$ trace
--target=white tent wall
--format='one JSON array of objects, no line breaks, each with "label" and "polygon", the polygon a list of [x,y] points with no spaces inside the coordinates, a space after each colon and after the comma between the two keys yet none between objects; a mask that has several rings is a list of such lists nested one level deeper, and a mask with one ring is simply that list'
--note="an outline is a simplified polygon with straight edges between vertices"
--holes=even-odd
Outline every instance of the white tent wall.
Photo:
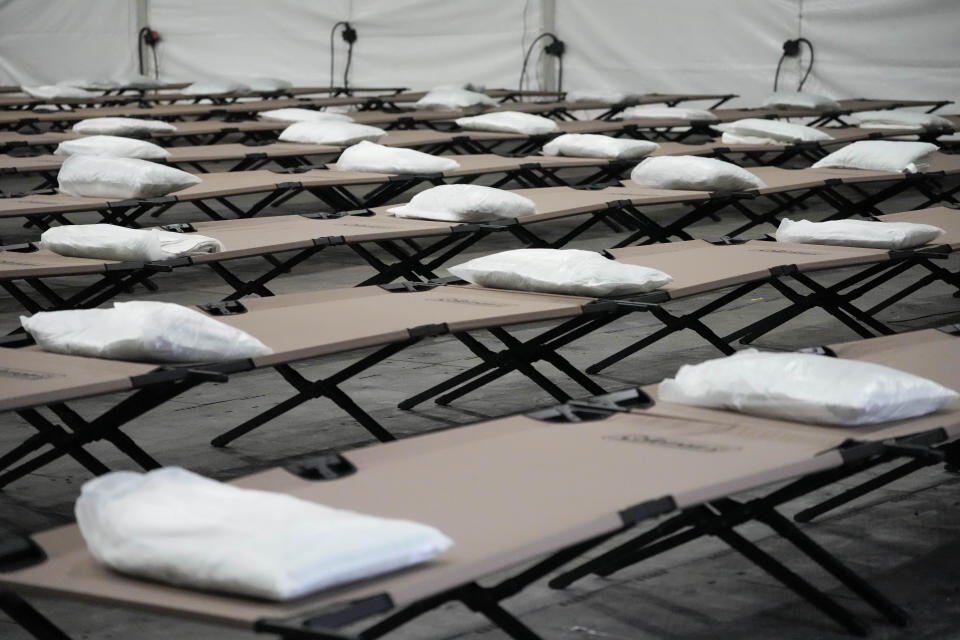
[{"label": "white tent wall", "polygon": [[[959,0],[780,0],[670,0],[555,0],[556,30],[567,45],[565,88],[616,87],[647,92],[732,92],[742,97],[735,103],[755,105],[770,92],[783,41],[802,36],[812,41],[815,48],[815,66],[803,89],[839,98],[858,97],[944,99],[960,101],[960,75],[956,72],[960,51],[955,29],[960,22]],[[780,88],[795,89],[799,78],[797,59],[786,59],[781,73]],[[803,47],[804,67],[809,55]]]},{"label": "white tent wall", "polygon": [[[184,0],[149,0],[149,24],[163,36],[159,51],[163,79],[182,80],[210,77],[262,75],[287,79],[298,85],[326,85],[329,81],[329,40],[331,27],[339,20],[349,20],[358,33],[350,77],[354,85],[428,87],[443,83],[464,82],[513,86],[517,81],[525,23],[527,43],[540,31],[539,1],[528,2],[524,19],[524,3],[513,0],[485,0],[481,2],[442,2],[435,0],[271,0],[232,0],[229,4]],[[341,84],[347,49],[338,33],[335,38],[336,56],[335,84]]]},{"label": "white tent wall", "polygon": [[83,80],[89,81],[129,76],[136,72],[137,3],[131,0],[0,0],[0,85],[28,85],[51,84],[62,81]]}]

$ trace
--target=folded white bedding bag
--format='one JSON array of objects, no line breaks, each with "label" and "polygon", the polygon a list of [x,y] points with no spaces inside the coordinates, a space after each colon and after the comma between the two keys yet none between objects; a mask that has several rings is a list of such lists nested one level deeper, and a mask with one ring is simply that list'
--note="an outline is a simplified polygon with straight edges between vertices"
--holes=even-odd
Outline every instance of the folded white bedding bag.
[{"label": "folded white bedding bag", "polygon": [[628,160],[639,160],[659,149],[659,144],[650,141],[613,138],[609,136],[594,134],[564,134],[555,138],[543,146],[542,151],[543,155],[558,156],[581,157]]},{"label": "folded white bedding bag", "polygon": [[82,225],[66,225],[53,227],[43,232],[39,241],[43,247],[60,255],[105,260],[147,262],[223,251],[224,247],[219,240],[195,233],[180,233],[157,229],[132,229],[110,224],[86,224]]},{"label": "folded white bedding bag", "polygon": [[671,107],[655,105],[639,105],[625,109],[621,112],[620,117],[625,118],[667,118],[691,121],[713,121],[717,119],[716,115],[707,110],[684,107]]},{"label": "folded white bedding bag", "polygon": [[929,165],[930,156],[938,149],[937,145],[924,142],[892,141],[888,140],[869,140],[867,141],[858,141],[837,150],[814,163],[812,168],[841,168],[913,173],[925,170]]},{"label": "folded white bedding bag", "polygon": [[804,353],[764,353],[749,349],[727,357],[681,367],[675,378],[665,380],[660,384],[658,394],[662,401],[705,407],[725,409],[772,418],[826,425],[851,426],[879,423],[925,415],[941,408],[960,394],[930,380],[878,364]]},{"label": "folded white bedding bag", "polygon": [[637,184],[664,189],[715,191],[738,191],[763,188],[767,185],[759,178],[741,167],[718,159],[692,156],[659,156],[645,159],[635,167],[631,173],[631,180]]},{"label": "folded white bedding bag", "polygon": [[455,87],[442,87],[430,90],[421,99],[414,103],[414,107],[418,109],[459,109],[478,106],[498,106],[496,101],[483,93]]},{"label": "folded white bedding bag", "polygon": [[210,95],[237,94],[245,94],[250,92],[250,87],[240,81],[230,80],[208,80],[195,82],[189,85],[182,90],[183,95],[205,96]]},{"label": "folded white bedding bag", "polygon": [[[748,118],[718,126],[723,132],[722,142],[726,143],[749,143],[768,142],[779,143],[818,142],[834,139],[831,135],[813,127],[770,119]],[[747,142],[742,141],[749,138]]]},{"label": "folded white bedding bag", "polygon": [[534,215],[536,211],[535,203],[528,198],[506,190],[486,186],[465,184],[439,185],[417,193],[409,203],[388,209],[389,213],[398,217],[457,222],[480,222],[508,218],[515,218]]},{"label": "folded white bedding bag", "polygon": [[527,113],[512,111],[501,111],[473,116],[458,118],[455,122],[461,129],[468,130],[513,133],[525,135],[540,135],[552,133],[559,131],[557,123],[551,119]]},{"label": "folded white bedding bag", "polygon": [[211,480],[180,468],[170,467],[143,473],[126,471],[112,472],[86,482],[74,507],[77,523],[90,554],[100,562],[120,572],[182,586],[277,600],[296,598],[321,589],[374,576],[425,562],[452,546],[450,539],[433,527],[411,521],[373,516],[329,507],[286,494],[242,488]]},{"label": "folded white bedding bag", "polygon": [[460,167],[459,163],[452,159],[436,156],[411,149],[388,147],[367,141],[363,141],[344,150],[336,162],[338,170],[413,175],[439,173],[456,169]]},{"label": "folded white bedding bag", "polygon": [[64,193],[77,196],[124,199],[160,197],[202,182],[199,177],[178,169],[145,160],[130,158],[113,158],[84,155],[75,155],[65,159],[58,174],[59,190]]},{"label": "folded white bedding bag", "polygon": [[595,252],[573,249],[547,249],[536,248],[510,250],[477,258],[449,268],[450,274],[476,285],[492,288],[589,297],[601,297],[651,292],[669,283],[672,279],[668,274],[653,268],[626,264],[607,259]]},{"label": "folded white bedding bag", "polygon": [[66,98],[79,98],[96,97],[101,95],[100,93],[83,89],[78,87],[58,85],[38,85],[36,86],[21,86],[22,90],[32,97],[43,99]]},{"label": "folded white bedding bag", "polygon": [[263,93],[271,93],[289,89],[293,86],[291,82],[283,79],[268,77],[249,77],[243,79],[243,84],[247,86],[248,90],[252,92]]},{"label": "folded white bedding bag", "polygon": [[854,113],[849,116],[852,121],[861,127],[870,128],[911,128],[918,131],[927,128],[937,128],[952,131],[956,128],[951,121],[939,115],[919,112],[893,109],[889,110],[869,111]]},{"label": "folded white bedding bag", "polygon": [[931,225],[907,222],[893,222],[858,220],[842,220],[819,222],[783,219],[776,232],[776,241],[782,242],[875,248],[893,250],[908,249],[928,244],[944,233],[944,229]]},{"label": "folded white bedding bag", "polygon": [[287,127],[278,137],[280,141],[312,144],[345,145],[351,145],[361,141],[376,141],[385,136],[387,132],[377,127],[349,122],[333,120],[325,121],[295,122]]},{"label": "folded white bedding bag", "polygon": [[111,157],[137,158],[147,160],[167,160],[170,154],[166,149],[148,141],[112,135],[92,135],[59,143],[53,154],[62,156],[83,155],[89,155]]},{"label": "folded white bedding bag", "polygon": [[208,362],[257,357],[272,354],[273,350],[251,335],[193,309],[173,303],[149,301],[115,302],[111,309],[89,309],[39,312],[30,317],[20,316],[21,324],[42,350],[62,354],[142,362],[173,363]]},{"label": "folded white bedding bag", "polygon": [[778,91],[768,95],[764,100],[762,104],[763,107],[783,108],[805,108],[817,110],[828,110],[835,111],[841,108],[840,103],[833,99],[823,95],[799,91]]},{"label": "folded white bedding bag", "polygon": [[87,135],[146,136],[155,133],[171,133],[177,130],[175,125],[170,123],[156,120],[143,119],[127,117],[100,117],[81,120],[72,126],[72,131]]},{"label": "folded white bedding bag", "polygon": [[258,116],[263,119],[275,121],[288,122],[327,122],[332,121],[349,122],[353,122],[353,118],[346,114],[333,112],[325,110],[321,111],[311,109],[299,108],[283,108],[279,109],[269,110],[259,112]]}]

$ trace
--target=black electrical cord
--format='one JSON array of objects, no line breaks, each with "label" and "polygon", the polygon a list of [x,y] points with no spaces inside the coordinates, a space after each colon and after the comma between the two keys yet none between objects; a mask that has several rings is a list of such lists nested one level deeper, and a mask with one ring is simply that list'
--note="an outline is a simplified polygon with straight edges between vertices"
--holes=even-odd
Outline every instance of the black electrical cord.
[{"label": "black electrical cord", "polygon": [[795,40],[789,40],[784,43],[783,48],[783,52],[778,61],[774,79],[773,90],[777,92],[779,76],[783,60],[787,57],[794,57],[800,55],[800,47],[801,43],[805,43],[810,53],[810,60],[806,71],[801,80],[797,89],[798,91],[802,90],[803,86],[811,72],[814,62],[814,48],[811,42],[807,39],[802,37]]},{"label": "black electrical cord", "polygon": [[138,67],[140,75],[144,75],[143,47],[146,41],[145,36],[150,33],[150,28],[145,26],[138,32],[137,40],[138,48]]},{"label": "black electrical cord", "polygon": [[343,88],[345,92],[348,88],[348,77],[352,62],[352,58],[353,46],[357,39],[357,33],[347,21],[338,21],[333,26],[330,33],[330,83],[331,91],[334,87],[334,75],[335,63],[334,37],[338,27],[343,27],[342,37],[348,43],[347,60],[344,72],[343,83]]},{"label": "black electrical cord", "polygon": [[563,69],[562,62],[562,57],[565,50],[563,42],[554,34],[550,32],[544,32],[535,38],[530,44],[524,56],[521,71],[518,88],[518,93],[522,93],[527,66],[534,47],[539,40],[549,37],[554,41],[544,49],[546,52],[557,56],[559,60],[558,83],[558,91],[562,89],[562,73]]},{"label": "black electrical cord", "polygon": [[159,78],[159,68],[157,54],[157,48],[155,44],[151,46],[154,65],[154,77],[157,81]]}]

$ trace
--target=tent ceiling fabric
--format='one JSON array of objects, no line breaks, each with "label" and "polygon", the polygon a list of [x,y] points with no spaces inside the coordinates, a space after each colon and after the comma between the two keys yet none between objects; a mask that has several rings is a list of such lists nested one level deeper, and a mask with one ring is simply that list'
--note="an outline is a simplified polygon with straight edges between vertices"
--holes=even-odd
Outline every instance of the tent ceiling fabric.
[{"label": "tent ceiling fabric", "polygon": [[[567,45],[564,88],[616,88],[635,91],[737,92],[743,104],[754,104],[770,90],[781,42],[801,35],[814,41],[817,63],[805,89],[838,97],[882,96],[960,99],[960,76],[954,72],[960,49],[955,33],[960,6],[955,0],[726,0],[488,0],[468,3],[437,0],[232,0],[229,4],[183,0],[139,0],[146,5],[146,20],[164,37],[159,50],[162,80],[178,81],[209,77],[257,75],[281,77],[303,86],[329,82],[329,33],[334,21],[349,20],[359,33],[351,77],[355,85],[404,85],[421,89],[443,83],[469,81],[494,86],[516,86],[524,46],[550,21]],[[94,79],[132,74],[136,69],[137,3],[126,0],[86,0],[80,4],[53,0],[7,0],[0,5],[0,84],[42,84],[77,78]],[[796,85],[798,65],[788,59],[782,81],[788,88]],[[345,61],[345,44],[336,37],[338,77]]]}]

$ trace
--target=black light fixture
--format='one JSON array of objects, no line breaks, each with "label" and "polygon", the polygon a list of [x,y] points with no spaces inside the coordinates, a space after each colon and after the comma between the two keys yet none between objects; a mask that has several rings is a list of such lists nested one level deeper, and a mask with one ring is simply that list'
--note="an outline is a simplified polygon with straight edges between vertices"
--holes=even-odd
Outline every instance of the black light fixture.
[{"label": "black light fixture", "polygon": [[330,33],[330,89],[334,90],[334,60],[335,56],[334,43],[334,36],[338,27],[342,27],[341,37],[348,45],[347,56],[347,60],[344,71],[342,88],[334,93],[344,93],[349,95],[349,74],[352,62],[352,55],[354,44],[358,40],[357,32],[348,21],[338,21],[333,26]]},{"label": "black light fixture", "polygon": [[522,65],[518,89],[518,93],[523,91],[524,81],[528,62],[536,43],[545,38],[551,38],[552,40],[549,44],[544,47],[544,53],[558,57],[557,91],[562,91],[563,69],[563,56],[565,53],[565,43],[561,40],[553,32],[544,32],[538,36],[533,40],[525,53]]},{"label": "black light fixture", "polygon": [[814,49],[812,43],[807,39],[802,37],[792,40],[788,40],[783,43],[782,50],[782,54],[777,64],[773,86],[773,90],[777,91],[779,76],[782,64],[785,58],[798,58],[801,54],[801,44],[806,44],[810,54],[810,60],[805,73],[799,83],[797,91],[802,90],[803,86],[811,72],[814,62]]}]

